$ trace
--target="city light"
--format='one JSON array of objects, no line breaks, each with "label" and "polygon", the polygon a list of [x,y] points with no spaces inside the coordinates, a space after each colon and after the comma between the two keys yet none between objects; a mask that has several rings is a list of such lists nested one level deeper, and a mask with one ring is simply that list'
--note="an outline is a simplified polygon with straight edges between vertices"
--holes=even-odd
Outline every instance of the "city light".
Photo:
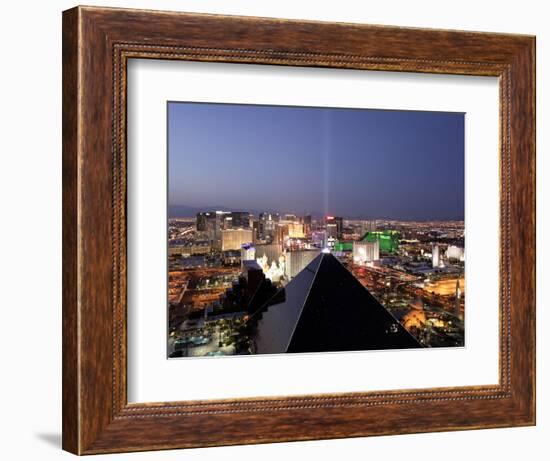
[{"label": "city light", "polygon": [[[398,337],[403,327],[418,341],[419,347],[460,346],[464,344],[464,223],[460,221],[415,222],[383,220],[358,220],[332,216],[316,217],[285,213],[260,213],[256,215],[246,211],[219,210],[215,212],[205,210],[190,218],[169,219],[169,292],[170,314],[169,348],[174,356],[212,356],[254,353],[253,337],[249,326],[265,316],[255,315],[270,298],[286,301],[285,287],[294,287],[293,280],[302,278],[301,273],[316,274],[317,270],[304,271],[320,255],[336,259],[399,323],[391,325],[386,331]],[[301,291],[309,285],[298,282]],[[272,308],[277,312],[284,307]]]},{"label": "city light", "polygon": [[168,103],[168,145],[168,357],[206,357],[291,352],[311,352],[450,347],[464,347],[465,304],[464,145],[465,114],[412,111],[174,102]]}]

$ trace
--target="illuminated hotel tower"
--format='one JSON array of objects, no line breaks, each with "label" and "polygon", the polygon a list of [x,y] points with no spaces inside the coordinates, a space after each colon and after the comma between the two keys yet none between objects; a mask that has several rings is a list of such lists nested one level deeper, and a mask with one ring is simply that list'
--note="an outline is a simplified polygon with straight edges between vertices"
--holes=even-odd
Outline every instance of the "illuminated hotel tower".
[{"label": "illuminated hotel tower", "polygon": [[326,216],[325,221],[326,231],[328,236],[338,240],[342,239],[343,231],[343,218],[341,217],[330,216]]},{"label": "illuminated hotel tower", "polygon": [[432,244],[432,267],[435,268],[439,267],[440,265],[439,245],[438,244],[434,244],[433,246]]}]

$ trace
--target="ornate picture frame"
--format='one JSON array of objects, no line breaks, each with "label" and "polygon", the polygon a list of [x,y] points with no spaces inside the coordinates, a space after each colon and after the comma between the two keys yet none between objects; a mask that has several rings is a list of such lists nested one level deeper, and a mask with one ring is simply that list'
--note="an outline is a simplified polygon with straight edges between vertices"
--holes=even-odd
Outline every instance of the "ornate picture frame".
[{"label": "ornate picture frame", "polygon": [[[363,25],[88,7],[76,7],[63,13],[63,449],[78,454],[86,454],[225,445],[533,425],[535,417],[535,40],[532,36]],[[500,92],[500,285],[499,385],[348,393],[152,403],[128,403],[127,395],[126,210],[127,62],[133,58],[350,69],[498,77]]]}]

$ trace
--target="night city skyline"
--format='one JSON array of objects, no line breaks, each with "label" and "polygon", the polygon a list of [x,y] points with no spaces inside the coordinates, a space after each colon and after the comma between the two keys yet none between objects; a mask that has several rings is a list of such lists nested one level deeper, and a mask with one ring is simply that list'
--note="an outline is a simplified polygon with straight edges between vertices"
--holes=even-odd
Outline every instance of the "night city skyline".
[{"label": "night city skyline", "polygon": [[173,358],[413,348],[463,347],[465,306],[464,163],[464,113],[446,113],[193,103],[168,103],[168,306],[167,357]]},{"label": "night city skyline", "polygon": [[464,114],[460,113],[243,105],[169,102],[168,106],[169,216],[174,217],[192,216],[200,210],[219,209],[290,212],[318,216],[330,214],[354,218],[380,218],[410,220],[464,220]]}]

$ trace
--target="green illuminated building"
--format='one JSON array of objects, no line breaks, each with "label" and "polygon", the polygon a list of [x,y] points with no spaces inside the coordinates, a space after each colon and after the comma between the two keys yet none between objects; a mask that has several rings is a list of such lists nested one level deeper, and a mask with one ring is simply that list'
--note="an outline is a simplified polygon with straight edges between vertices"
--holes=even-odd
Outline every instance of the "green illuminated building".
[{"label": "green illuminated building", "polygon": [[400,232],[393,230],[385,230],[383,231],[370,231],[366,233],[362,240],[369,242],[379,241],[380,251],[388,252],[393,253],[397,252],[399,246]]},{"label": "green illuminated building", "polygon": [[[391,253],[396,253],[399,246],[400,232],[393,230],[385,230],[383,231],[370,231],[365,234],[361,240],[369,242],[379,241],[379,245],[380,251]],[[335,244],[334,251],[339,252],[353,251],[353,241],[340,241]]]},{"label": "green illuminated building", "polygon": [[353,251],[353,241],[340,241],[336,243],[335,242],[334,251],[338,252]]}]

